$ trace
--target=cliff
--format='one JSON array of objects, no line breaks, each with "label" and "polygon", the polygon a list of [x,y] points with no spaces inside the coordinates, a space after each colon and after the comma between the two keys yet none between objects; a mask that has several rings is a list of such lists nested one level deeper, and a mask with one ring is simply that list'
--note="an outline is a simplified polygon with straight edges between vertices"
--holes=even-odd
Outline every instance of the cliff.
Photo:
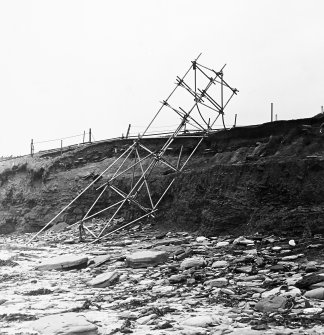
[{"label": "cliff", "polygon": [[[324,136],[320,132],[320,126],[324,119],[323,114],[313,118],[276,122],[216,132],[208,136],[190,161],[183,173],[178,175],[175,182],[161,203],[154,223],[164,230],[173,229],[198,231],[203,234],[208,235],[249,232],[262,232],[282,234],[312,234],[324,232],[324,140]],[[33,157],[23,157],[6,161],[0,163],[0,234],[37,231],[51,219],[103,170],[130,144],[130,140],[117,140],[79,146],[65,152],[38,153]],[[86,195],[74,203],[68,211],[59,217],[55,222],[73,223],[84,215],[96,197],[96,187],[92,187]],[[173,162],[177,161],[180,147],[183,146],[183,159],[188,156],[193,146],[193,140],[184,138],[176,140],[167,154],[167,159]],[[159,193],[175,175],[162,166],[155,170],[152,196]],[[166,139],[160,138],[145,140],[148,147],[153,150]],[[109,192],[96,204],[98,208],[104,207],[113,194]],[[126,184],[131,176],[131,171],[118,182]],[[131,213],[123,212],[123,216],[127,221]]]}]

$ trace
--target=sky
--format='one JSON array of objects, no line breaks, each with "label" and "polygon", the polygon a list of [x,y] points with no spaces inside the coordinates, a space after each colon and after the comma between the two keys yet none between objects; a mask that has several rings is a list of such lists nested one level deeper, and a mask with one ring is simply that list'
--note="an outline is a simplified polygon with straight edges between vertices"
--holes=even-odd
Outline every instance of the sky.
[{"label": "sky", "polygon": [[[35,151],[59,147],[61,137],[64,145],[82,141],[82,136],[65,139],[71,136],[79,135],[91,128],[95,141],[122,135],[131,123],[131,134],[142,132],[149,123],[160,106],[160,101],[166,98],[174,87],[176,76],[182,76],[196,57],[202,52],[198,62],[218,71],[225,64],[224,79],[240,92],[230,101],[225,114],[226,125],[233,126],[235,113],[238,125],[258,124],[270,121],[270,103],[274,103],[274,112],[279,120],[311,117],[319,113],[324,102],[324,0],[314,0],[137,0],[104,1],[96,0],[0,0],[0,112],[1,118],[0,155],[17,155],[29,153],[31,138],[35,143]],[[166,111],[154,126],[153,130],[171,129],[176,122]],[[38,142],[57,139],[46,143]]]}]

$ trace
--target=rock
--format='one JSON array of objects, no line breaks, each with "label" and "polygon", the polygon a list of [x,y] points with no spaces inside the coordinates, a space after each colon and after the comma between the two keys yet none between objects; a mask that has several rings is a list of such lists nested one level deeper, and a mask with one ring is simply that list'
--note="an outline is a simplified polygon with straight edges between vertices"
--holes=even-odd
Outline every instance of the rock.
[{"label": "rock", "polygon": [[317,288],[306,292],[304,295],[305,297],[310,298],[322,300],[324,300],[324,288]]},{"label": "rock", "polygon": [[[267,333],[263,332],[261,332],[257,330],[253,330],[249,327],[247,328],[242,328],[234,329],[233,332],[230,333],[230,335],[263,335]],[[274,334],[278,335],[280,334],[276,333]]]},{"label": "rock", "polygon": [[222,242],[218,242],[216,245],[216,248],[219,248],[224,247],[229,245],[229,242],[225,241],[220,241]]},{"label": "rock", "polygon": [[223,268],[228,266],[228,262],[224,260],[219,260],[221,261],[216,261],[212,264],[212,268]]},{"label": "rock", "polygon": [[76,334],[85,335],[98,335],[98,327],[91,323],[87,321],[84,316],[76,313],[65,313],[63,314],[59,314],[46,316],[32,322],[31,328],[37,331],[43,335],[78,335]]},{"label": "rock", "polygon": [[157,314],[149,314],[151,315],[144,316],[138,319],[137,322],[138,323],[144,325],[142,324],[146,324],[150,321],[157,318]]},{"label": "rock", "polygon": [[88,285],[99,288],[101,288],[113,285],[114,284],[117,282],[120,276],[120,273],[117,271],[112,271],[114,272],[109,272],[99,275],[93,279],[88,282]]},{"label": "rock", "polygon": [[175,289],[175,287],[171,286],[156,286],[152,288],[152,292],[155,293],[165,295],[163,294],[168,294],[174,291]]},{"label": "rock", "polygon": [[309,288],[310,290],[318,288],[320,288],[324,287],[324,281],[314,284],[310,285]]},{"label": "rock", "polygon": [[318,307],[316,308],[307,308],[303,309],[303,313],[308,315],[311,314],[318,314],[322,312],[323,310],[322,308]]},{"label": "rock", "polygon": [[295,247],[296,246],[296,242],[292,239],[293,240],[289,240],[289,242],[288,242],[290,246]]},{"label": "rock", "polygon": [[313,284],[315,284],[324,281],[324,274],[311,274],[305,276],[300,280],[296,282],[295,286],[301,289],[306,289],[312,285]]},{"label": "rock", "polygon": [[188,258],[183,261],[180,266],[181,269],[186,269],[196,267],[196,268],[203,267],[205,264],[205,260],[203,258],[199,258],[197,257],[195,258]]},{"label": "rock", "polygon": [[247,249],[249,250],[245,250],[244,249],[243,254],[257,256],[257,249]]},{"label": "rock", "polygon": [[205,283],[209,286],[212,287],[219,287],[217,288],[223,287],[228,285],[228,280],[225,278],[215,278],[217,279],[213,279]]},{"label": "rock", "polygon": [[183,275],[177,274],[175,275],[173,275],[169,277],[169,282],[172,283],[178,283],[186,281],[187,277]]},{"label": "rock", "polygon": [[100,255],[102,256],[95,257],[95,258],[91,260],[91,267],[98,267],[111,260],[111,256],[109,255]]},{"label": "rock", "polygon": [[282,250],[282,247],[278,246],[275,246],[273,247],[272,248],[273,251],[278,251]]},{"label": "rock", "polygon": [[271,265],[270,270],[275,272],[286,271],[286,267],[282,264],[277,264],[272,266]]},{"label": "rock", "polygon": [[208,238],[207,238],[203,236],[199,236],[196,238],[196,242],[201,243],[203,243],[208,242]]},{"label": "rock", "polygon": [[244,273],[248,274],[252,273],[252,266],[246,266],[242,267],[236,268],[236,271],[240,273]]},{"label": "rock", "polygon": [[275,312],[279,310],[277,309],[284,309],[287,301],[287,298],[282,296],[271,296],[261,300],[256,304],[254,308],[259,311],[264,312]]},{"label": "rock", "polygon": [[238,238],[233,241],[234,246],[235,244],[248,245],[253,245],[254,243],[254,241],[252,240],[246,239],[246,238],[242,236]]},{"label": "rock", "polygon": [[234,295],[235,293],[235,292],[229,289],[223,288],[222,287],[221,292],[228,295]]},{"label": "rock", "polygon": [[135,268],[142,267],[154,266],[165,262],[168,260],[168,253],[164,251],[147,250],[145,251],[139,251],[132,254],[126,256],[126,264],[127,266]]},{"label": "rock", "polygon": [[185,327],[185,329],[181,330],[180,333],[182,335],[206,335],[207,333],[207,329],[199,327],[193,327],[187,326],[189,327]]},{"label": "rock", "polygon": [[158,241],[154,243],[154,246],[169,245],[179,245],[183,244],[187,242],[187,239],[185,238],[180,239],[174,238],[170,238],[166,239],[163,240],[159,241]]},{"label": "rock", "polygon": [[315,262],[310,262],[307,264],[306,265],[305,269],[306,273],[316,272],[318,270],[317,266]]},{"label": "rock", "polygon": [[194,327],[200,327],[204,328],[215,324],[217,320],[214,316],[210,315],[204,315],[200,316],[197,316],[186,319],[183,323],[184,325]]},{"label": "rock", "polygon": [[88,261],[88,257],[83,256],[71,255],[64,255],[56,257],[55,257],[46,261],[35,267],[36,270],[65,270],[85,268],[87,265]]},{"label": "rock", "polygon": [[300,255],[289,255],[291,256],[286,256],[282,257],[282,261],[288,261],[295,260],[300,257],[298,256]]}]

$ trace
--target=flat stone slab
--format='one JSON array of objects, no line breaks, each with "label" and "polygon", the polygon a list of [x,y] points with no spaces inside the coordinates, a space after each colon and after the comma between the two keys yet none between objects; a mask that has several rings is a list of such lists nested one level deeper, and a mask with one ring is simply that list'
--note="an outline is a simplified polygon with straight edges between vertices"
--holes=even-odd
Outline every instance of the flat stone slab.
[{"label": "flat stone slab", "polygon": [[322,287],[318,288],[316,288],[306,292],[304,295],[305,297],[310,298],[324,300],[324,288]]},{"label": "flat stone slab", "polygon": [[87,283],[91,286],[99,288],[102,288],[110,286],[114,284],[119,280],[120,274],[118,271],[112,271],[114,272],[109,272],[99,275]]},{"label": "flat stone slab", "polygon": [[60,255],[62,256],[55,257],[47,260],[42,263],[34,268],[37,270],[67,270],[77,268],[85,268],[87,265],[88,261],[88,257],[84,256],[70,255]]},{"label": "flat stone slab", "polygon": [[126,265],[130,267],[143,267],[152,266],[163,263],[167,261],[169,256],[167,252],[163,251],[146,250],[144,251],[139,251],[132,254],[126,256]]},{"label": "flat stone slab", "polygon": [[59,314],[47,316],[41,318],[35,321],[31,324],[31,328],[37,331],[41,334],[48,335],[98,335],[98,327],[87,320],[83,315],[75,313],[65,313],[63,314]]},{"label": "flat stone slab", "polygon": [[184,319],[183,325],[194,327],[200,327],[204,328],[212,325],[217,324],[217,319],[215,316],[209,315],[204,315],[200,316],[197,316],[189,318],[185,320]]}]

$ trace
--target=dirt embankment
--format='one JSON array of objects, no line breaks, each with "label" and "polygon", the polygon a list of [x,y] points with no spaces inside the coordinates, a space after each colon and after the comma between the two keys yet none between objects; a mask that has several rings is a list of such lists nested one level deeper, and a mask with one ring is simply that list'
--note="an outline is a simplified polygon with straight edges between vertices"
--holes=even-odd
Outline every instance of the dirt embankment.
[{"label": "dirt embankment", "polygon": [[[155,221],[163,229],[183,229],[199,231],[204,234],[209,235],[258,231],[263,232],[312,234],[324,232],[324,137],[318,129],[324,120],[324,116],[307,119],[275,122],[257,126],[245,127],[215,133],[206,138],[200,148],[191,160],[184,173],[180,174],[162,202]],[[115,142],[94,144],[80,147],[60,155],[56,153],[46,154],[38,154],[33,157],[16,159],[0,163],[0,233],[6,233],[38,230],[51,219],[120,154],[131,142],[124,140]],[[82,197],[54,222],[73,223],[84,215],[97,196],[96,186],[92,186],[86,196]],[[152,197],[157,197],[173,177],[166,167],[160,166],[153,176]],[[183,156],[187,158],[194,145],[191,139],[178,139],[173,145],[166,158],[176,163],[181,146],[183,146]],[[103,208],[114,195],[108,191],[96,205],[97,209]],[[157,149],[165,139],[147,140],[145,144],[153,150]],[[118,181],[121,188],[128,183],[131,176],[131,171]],[[123,216],[128,220],[130,214],[124,211]]]}]

